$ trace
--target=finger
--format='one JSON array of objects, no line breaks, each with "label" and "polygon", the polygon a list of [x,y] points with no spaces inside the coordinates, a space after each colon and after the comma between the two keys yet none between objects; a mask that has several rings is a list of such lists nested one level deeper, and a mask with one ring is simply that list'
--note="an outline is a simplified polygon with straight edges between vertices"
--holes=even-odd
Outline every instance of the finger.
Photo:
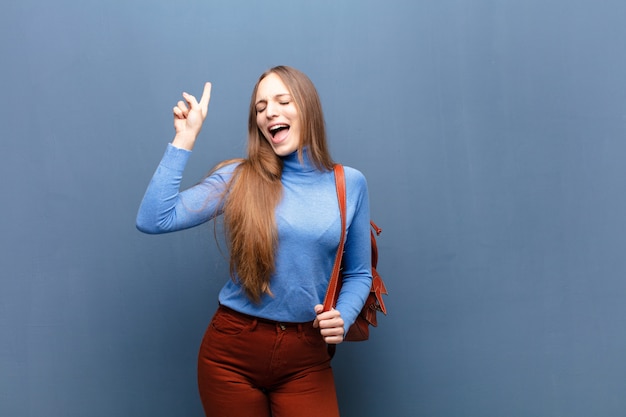
[{"label": "finger", "polygon": [[[339,320],[337,321],[330,321],[326,320],[324,321],[320,321],[318,325],[321,331],[326,331],[332,333],[324,333],[327,334],[340,334],[343,330],[344,322]],[[335,329],[341,329],[339,330],[333,330]]]},{"label": "finger", "polygon": [[324,340],[326,344],[339,344],[343,342],[344,340],[343,336],[335,336],[331,337],[325,337]]},{"label": "finger", "polygon": [[189,105],[190,109],[196,109],[199,105],[196,99],[193,95],[187,93],[183,93],[183,96]]},{"label": "finger", "polygon": [[181,100],[182,101],[178,101],[177,106],[180,111],[181,111],[182,115],[186,116],[187,115],[189,110],[186,104],[186,103]]},{"label": "finger", "polygon": [[338,325],[338,323],[343,323],[343,318],[338,314],[333,314],[334,312],[330,311],[332,312],[325,312],[317,316],[318,322],[323,323],[322,327],[333,327],[334,325]]},{"label": "finger", "polygon": [[319,327],[319,321],[320,323],[319,314],[323,312],[323,306],[322,304],[318,304],[314,306],[314,311],[316,315],[317,315],[315,319],[314,318],[313,327],[315,328]]},{"label": "finger", "polygon": [[212,86],[210,82],[206,82],[204,86],[203,95],[202,93],[201,99],[199,104],[202,110],[206,113],[209,104],[211,92],[211,88]]},{"label": "finger", "polygon": [[341,343],[344,339],[344,335],[343,330],[340,330],[337,332],[330,333],[325,335],[323,330],[321,333],[324,340],[327,344],[336,344]]},{"label": "finger", "polygon": [[318,314],[317,318],[320,320],[332,320],[337,319],[341,317],[340,313],[336,310],[332,310],[323,312]]},{"label": "finger", "polygon": [[321,329],[320,331],[321,335],[325,337],[332,337],[343,336],[344,332],[344,331],[343,327],[331,327],[333,328]]}]

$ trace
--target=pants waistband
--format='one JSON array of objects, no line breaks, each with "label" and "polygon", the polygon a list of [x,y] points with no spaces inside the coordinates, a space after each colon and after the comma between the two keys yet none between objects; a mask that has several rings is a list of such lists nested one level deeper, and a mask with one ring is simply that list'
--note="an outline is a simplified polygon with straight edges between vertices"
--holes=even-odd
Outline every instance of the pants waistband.
[{"label": "pants waistband", "polygon": [[301,329],[305,326],[312,326],[312,322],[306,322],[302,323],[296,322],[286,322],[276,321],[269,319],[254,316],[239,312],[223,305],[220,303],[218,309],[225,313],[247,320],[251,322],[255,322],[258,324],[263,324],[270,325],[275,327],[279,327],[284,330],[288,328]]}]

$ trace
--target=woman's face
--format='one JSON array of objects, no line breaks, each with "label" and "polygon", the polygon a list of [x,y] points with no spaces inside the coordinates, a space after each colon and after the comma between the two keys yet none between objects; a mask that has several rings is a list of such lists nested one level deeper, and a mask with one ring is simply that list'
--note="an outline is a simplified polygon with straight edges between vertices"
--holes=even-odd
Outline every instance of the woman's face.
[{"label": "woman's face", "polygon": [[287,88],[278,75],[274,73],[270,73],[258,85],[255,101],[257,126],[260,130],[277,155],[284,156],[291,154],[297,150],[301,140],[300,133],[300,126],[297,109],[294,101]]}]

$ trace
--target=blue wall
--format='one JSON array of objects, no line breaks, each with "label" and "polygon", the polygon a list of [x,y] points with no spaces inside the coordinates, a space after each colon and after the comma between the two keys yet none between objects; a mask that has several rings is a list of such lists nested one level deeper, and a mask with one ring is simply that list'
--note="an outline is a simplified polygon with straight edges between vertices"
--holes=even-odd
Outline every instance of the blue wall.
[{"label": "blue wall", "polygon": [[9,0],[0,5],[0,126],[3,162],[0,166],[0,415],[9,417],[202,416],[195,381],[196,352],[228,270],[208,226],[166,236],[144,236],[134,229],[134,218],[143,191],[172,133],[171,109],[184,89],[199,95],[206,79],[214,84],[208,121],[187,171],[186,186],[194,183],[218,160],[242,155],[245,146],[247,102],[256,77],[266,68],[282,63],[299,67],[314,80],[323,98],[334,158],[363,171],[369,179],[373,218],[382,226],[380,271],[389,285],[388,315],[367,343],[341,345],[334,363],[343,416],[470,417],[623,416],[626,412],[626,192],[626,3],[622,1],[536,0],[279,1]]}]

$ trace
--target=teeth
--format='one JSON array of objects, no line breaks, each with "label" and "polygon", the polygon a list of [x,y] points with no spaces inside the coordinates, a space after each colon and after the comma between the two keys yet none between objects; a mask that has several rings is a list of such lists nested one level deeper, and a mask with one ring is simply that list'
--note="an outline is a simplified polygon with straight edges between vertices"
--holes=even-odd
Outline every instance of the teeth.
[{"label": "teeth", "polygon": [[280,124],[282,125],[276,125],[272,126],[269,130],[271,132],[273,132],[279,129],[284,128],[288,128],[288,125],[284,124]]}]

